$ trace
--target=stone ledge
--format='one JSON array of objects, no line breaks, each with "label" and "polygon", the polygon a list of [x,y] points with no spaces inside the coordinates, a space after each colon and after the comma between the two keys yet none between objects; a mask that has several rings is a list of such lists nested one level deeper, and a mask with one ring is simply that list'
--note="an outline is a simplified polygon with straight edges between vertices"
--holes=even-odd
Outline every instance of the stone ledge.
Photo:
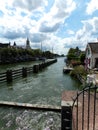
[{"label": "stone ledge", "polygon": [[[68,107],[69,106],[70,107],[71,106],[72,108],[73,104],[73,101],[62,101],[61,104],[62,107],[65,107],[63,106]],[[78,102],[78,106],[81,106],[81,104],[82,103]],[[76,101],[74,105],[76,108],[77,104]]]}]

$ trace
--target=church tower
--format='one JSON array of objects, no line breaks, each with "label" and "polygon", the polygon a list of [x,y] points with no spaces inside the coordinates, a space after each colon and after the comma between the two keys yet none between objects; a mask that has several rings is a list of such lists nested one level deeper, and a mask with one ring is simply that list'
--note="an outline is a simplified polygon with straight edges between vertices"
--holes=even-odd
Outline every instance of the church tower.
[{"label": "church tower", "polygon": [[16,42],[14,41],[13,47],[16,48]]},{"label": "church tower", "polygon": [[30,42],[28,38],[27,37],[26,44],[26,49],[31,49],[30,44]]}]

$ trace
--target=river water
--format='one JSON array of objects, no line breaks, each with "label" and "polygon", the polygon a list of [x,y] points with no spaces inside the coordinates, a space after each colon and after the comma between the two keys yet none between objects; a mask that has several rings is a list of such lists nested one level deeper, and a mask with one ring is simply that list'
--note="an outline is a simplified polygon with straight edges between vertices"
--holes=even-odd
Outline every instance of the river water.
[{"label": "river water", "polygon": [[[53,64],[46,68],[41,72],[40,72],[37,74],[31,74],[26,78],[20,78],[13,81],[14,82],[10,84],[4,83],[0,84],[0,100],[5,101],[12,101],[24,103],[41,104],[43,104],[48,105],[46,104],[60,106],[61,102],[61,96],[63,91],[66,90],[75,90],[79,88],[80,84],[78,81],[70,77],[69,75],[63,74],[63,67],[65,66],[64,59],[65,58],[57,58],[58,62]],[[60,113],[52,112],[48,112],[36,111],[28,109],[24,109],[9,107],[1,107],[0,105],[0,130],[60,130],[61,128],[61,115]],[[28,66],[32,66],[36,63],[34,62],[30,62],[28,63],[24,63],[5,66],[0,66],[0,72],[2,72],[8,69],[16,69]]]}]

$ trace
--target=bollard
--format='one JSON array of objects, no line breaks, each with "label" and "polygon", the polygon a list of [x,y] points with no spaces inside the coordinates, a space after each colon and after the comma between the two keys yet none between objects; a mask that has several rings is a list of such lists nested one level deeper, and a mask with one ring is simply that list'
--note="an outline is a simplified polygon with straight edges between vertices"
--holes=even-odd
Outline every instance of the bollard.
[{"label": "bollard", "polygon": [[33,71],[34,73],[38,73],[39,71],[39,65],[34,65],[33,67]]},{"label": "bollard", "polygon": [[12,81],[12,70],[7,70],[6,73],[6,78],[8,83],[11,83]]},{"label": "bollard", "polygon": [[62,126],[61,130],[72,130],[72,112],[71,107],[62,107],[62,112],[61,110],[62,115],[61,113],[62,117]]},{"label": "bollard", "polygon": [[39,64],[39,70],[42,70],[43,69],[42,64]]},{"label": "bollard", "polygon": [[42,64],[42,68],[45,68],[45,64],[43,62]]},{"label": "bollard", "polygon": [[27,68],[23,67],[22,70],[22,77],[25,77],[23,78],[27,77]]},{"label": "bollard", "polygon": [[[65,102],[65,103],[62,102],[62,109],[61,109],[61,130],[72,130],[72,105],[70,105],[70,104],[73,104],[69,102]],[[69,104],[69,105],[68,105]]]}]

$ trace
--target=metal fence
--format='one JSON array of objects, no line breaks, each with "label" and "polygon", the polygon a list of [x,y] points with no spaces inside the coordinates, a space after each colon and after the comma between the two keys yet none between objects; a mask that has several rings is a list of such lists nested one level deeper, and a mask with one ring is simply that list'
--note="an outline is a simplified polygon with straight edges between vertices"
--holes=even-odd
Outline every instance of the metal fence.
[{"label": "metal fence", "polygon": [[96,86],[92,86],[90,85],[84,88],[83,89],[83,90],[77,93],[76,97],[73,98],[73,102],[74,101],[73,103],[72,110],[72,130],[98,130],[98,95],[97,90],[98,92],[98,86],[94,85]]}]

